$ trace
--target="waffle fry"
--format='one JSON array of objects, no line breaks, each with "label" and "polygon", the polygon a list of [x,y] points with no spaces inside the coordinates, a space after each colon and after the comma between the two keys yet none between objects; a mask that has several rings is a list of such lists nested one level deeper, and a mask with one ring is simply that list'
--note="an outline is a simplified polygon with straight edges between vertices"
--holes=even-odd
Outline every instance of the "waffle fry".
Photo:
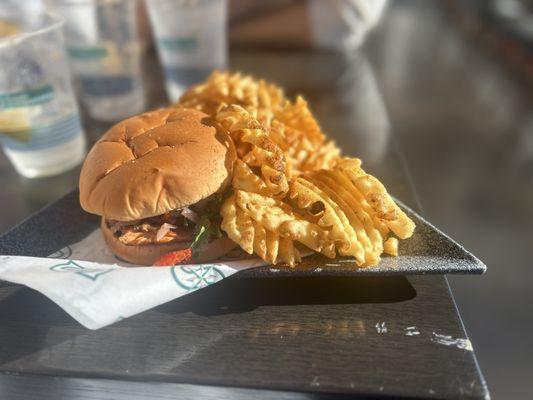
[{"label": "waffle fry", "polygon": [[265,261],[269,262],[276,265],[279,248],[279,240],[280,240],[278,232],[266,231],[266,245],[267,249]]},{"label": "waffle fry", "polygon": [[253,245],[254,253],[264,260],[267,258],[267,244],[266,235],[267,229],[259,223],[253,220],[254,236],[254,240]]},{"label": "waffle fry", "polygon": [[[334,142],[328,140],[310,111],[307,102],[300,96],[293,102],[289,101],[280,86],[239,73],[220,72],[216,71],[209,76],[205,82],[195,86],[185,92],[176,105],[200,110],[214,117],[227,105],[238,105],[248,112],[253,118],[261,124],[267,134],[283,151],[287,165],[286,176],[297,175],[301,172],[331,167],[339,156],[340,151]],[[238,153],[241,147],[237,146]]]},{"label": "waffle fry", "polygon": [[287,179],[285,173],[285,160],[281,150],[269,137],[265,129],[253,116],[240,106],[234,105],[230,105],[225,107],[218,112],[215,118],[219,123],[226,128],[237,146],[244,144],[250,145],[248,153],[238,155],[250,166],[259,167],[261,171],[261,179],[272,195],[281,196],[287,192],[288,188]]},{"label": "waffle fry", "polygon": [[298,251],[291,242],[299,242],[308,248],[332,258],[335,257],[334,244],[328,239],[326,230],[294,213],[288,204],[277,199],[239,190],[234,194],[226,199],[221,210],[222,220],[222,229],[226,231],[229,237],[236,242],[247,252],[253,252],[263,259],[273,263],[284,262],[292,266],[299,257]]},{"label": "waffle fry", "polygon": [[290,189],[288,197],[292,200],[295,206],[309,215],[313,215],[313,207],[319,204],[323,207],[323,211],[318,216],[317,225],[328,231],[328,238],[335,243],[336,247],[341,255],[350,255],[355,257],[358,263],[364,263],[364,250],[357,241],[353,241],[350,237],[354,235],[353,228],[349,225],[343,212],[318,189],[301,177],[291,181]]},{"label": "waffle fry", "polygon": [[375,228],[371,219],[358,205],[353,199],[347,190],[341,186],[337,186],[334,181],[328,175],[329,171],[325,170],[315,172],[309,179],[314,185],[322,190],[344,212],[348,219],[350,226],[354,229],[356,236],[351,240],[357,240],[363,248],[365,253],[364,264],[369,265],[373,265],[379,261],[379,256],[383,250],[382,239],[378,230]]},{"label": "waffle fry", "polygon": [[243,161],[239,159],[237,159],[234,165],[232,185],[233,189],[266,195],[268,195],[270,192],[267,186],[263,180],[253,172],[249,165]]},{"label": "waffle fry", "polygon": [[272,198],[253,193],[241,191],[237,191],[236,196],[236,203],[240,207],[255,221],[259,223],[269,231],[278,233],[280,237],[288,238],[299,242],[311,249],[317,252],[321,252],[330,257],[334,257],[336,255],[330,251],[332,242],[328,240],[326,230],[294,213],[289,205],[277,199]]},{"label": "waffle fry", "polygon": [[398,256],[398,247],[399,243],[398,239],[394,237],[389,237],[384,243],[384,252],[387,254],[394,256]]},{"label": "waffle fry", "polygon": [[283,91],[280,87],[262,80],[256,80],[249,76],[243,75],[240,73],[233,73],[214,71],[203,84],[196,85],[183,94],[178,103],[178,105],[197,109],[213,116],[225,105],[235,104],[242,107],[253,115],[257,119],[268,127],[273,116],[273,111],[285,98]]},{"label": "waffle fry", "polygon": [[221,210],[222,221],[221,228],[248,253],[253,253],[273,264],[282,262],[294,267],[301,259],[299,247],[303,246],[331,258],[337,255],[352,256],[359,267],[377,266],[383,253],[398,255],[399,239],[406,239],[413,234],[415,225],[396,204],[380,181],[363,170],[359,159],[341,157],[339,148],[323,132],[304,99],[299,95],[294,102],[287,98],[281,88],[271,83],[238,73],[214,72],[206,81],[193,87],[184,94],[176,105],[198,109],[210,115],[228,131],[233,139],[238,156],[234,169],[232,184],[233,193],[225,200]]},{"label": "waffle fry", "polygon": [[[409,237],[413,234],[415,226],[413,222],[396,204],[390,196],[381,182],[372,176],[363,171],[360,167],[360,160],[355,161],[350,158],[345,158],[339,161],[337,169],[343,173],[362,194],[370,206],[377,217],[382,220],[391,231],[401,239],[405,239]],[[357,164],[359,166],[354,168]]]},{"label": "waffle fry", "polygon": [[[336,250],[342,255],[353,255],[359,266],[372,266],[377,265],[383,252],[392,255],[398,255],[398,239],[394,237],[387,238],[390,231],[402,239],[410,237],[414,230],[414,224],[395,203],[381,183],[362,169],[360,160],[356,159],[345,158],[338,160],[338,165],[332,169],[315,171],[305,174],[290,182],[290,189],[288,197],[296,201],[295,206],[302,210],[309,209],[310,204],[324,204],[324,211],[320,216],[318,224],[323,226],[327,224],[331,226],[330,235],[335,235]],[[341,237],[345,232],[345,238]]]},{"label": "waffle fry", "polygon": [[251,218],[236,206],[234,194],[225,200],[220,211],[223,218],[221,225],[221,229],[225,231],[229,238],[235,242],[245,251],[251,255],[253,252],[254,232]]},{"label": "waffle fry", "polygon": [[294,245],[293,241],[287,238],[281,238],[279,245],[279,254],[282,260],[290,266],[294,266],[301,261],[301,256],[298,250]]},{"label": "waffle fry", "polygon": [[298,96],[295,102],[285,101],[282,107],[274,111],[275,119],[282,123],[295,132],[294,136],[299,138],[303,137],[307,140],[305,142],[309,149],[313,149],[313,144],[320,144],[324,142],[326,138],[308,107],[307,102],[300,96]]}]

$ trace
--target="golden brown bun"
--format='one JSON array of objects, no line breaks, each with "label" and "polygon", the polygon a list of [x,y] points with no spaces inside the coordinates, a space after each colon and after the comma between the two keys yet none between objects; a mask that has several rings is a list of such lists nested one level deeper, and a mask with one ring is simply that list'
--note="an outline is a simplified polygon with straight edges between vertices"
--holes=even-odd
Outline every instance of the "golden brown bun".
[{"label": "golden brown bun", "polygon": [[82,167],[79,184],[81,205],[86,211],[104,216],[109,219],[128,221],[159,215],[175,209],[194,204],[225,187],[230,181],[236,155],[233,143],[227,133],[205,114],[191,109],[162,109],[137,115],[115,125],[93,146]]},{"label": "golden brown bun", "polygon": [[[127,245],[119,241],[108,227],[104,218],[102,218],[101,227],[105,241],[114,254],[126,261],[134,264],[143,265],[153,265],[156,259],[167,253],[188,248],[192,242],[179,242],[160,244],[134,245]],[[237,246],[235,242],[225,237],[207,244],[198,251],[198,256],[194,258],[194,262],[204,262],[217,259],[226,254]]]}]

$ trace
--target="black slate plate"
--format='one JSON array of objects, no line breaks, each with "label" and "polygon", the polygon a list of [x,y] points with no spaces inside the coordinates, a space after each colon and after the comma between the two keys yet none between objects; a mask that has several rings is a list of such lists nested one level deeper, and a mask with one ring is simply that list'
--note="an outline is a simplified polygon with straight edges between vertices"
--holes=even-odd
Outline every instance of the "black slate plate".
[{"label": "black slate plate", "polygon": [[[400,257],[392,257],[384,256],[378,267],[372,268],[357,268],[353,260],[347,259],[332,260],[319,255],[307,256],[295,270],[285,266],[265,266],[239,272],[235,277],[307,276],[311,275],[344,276],[406,275],[423,274],[483,274],[487,267],[477,258],[461,246],[404,205],[399,202],[399,204],[414,221],[417,227],[412,238],[400,242]],[[34,214],[0,237],[0,255],[19,255],[44,257],[68,245],[79,241],[98,227],[99,217],[85,213],[80,207],[78,200],[78,191],[76,190]]]}]

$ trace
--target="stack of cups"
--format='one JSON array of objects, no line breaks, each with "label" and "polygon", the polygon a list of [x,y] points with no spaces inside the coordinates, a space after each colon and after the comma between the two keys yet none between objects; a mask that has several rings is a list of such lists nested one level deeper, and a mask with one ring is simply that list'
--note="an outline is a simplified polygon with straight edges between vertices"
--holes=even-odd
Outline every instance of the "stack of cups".
[{"label": "stack of cups", "polygon": [[20,174],[29,178],[55,175],[71,169],[82,161],[85,155],[85,138],[80,122],[78,109],[71,84],[71,79],[65,52],[61,19],[50,13],[42,12],[38,14],[28,15],[11,4],[0,9],[0,18],[4,21],[9,21],[13,29],[0,38],[0,140],[7,156]]},{"label": "stack of cups", "polygon": [[224,69],[227,64],[227,8],[226,0],[145,0],[155,38],[159,55],[164,71],[167,94],[171,102],[175,102],[189,85],[203,81],[213,69]]},{"label": "stack of cups", "polygon": [[140,41],[138,36],[137,21],[138,2],[134,0],[48,0],[48,6],[64,18],[67,47],[71,68],[79,84],[81,99],[90,115],[96,119],[106,121],[116,121],[145,110],[145,99],[142,81],[141,56],[142,56]]}]

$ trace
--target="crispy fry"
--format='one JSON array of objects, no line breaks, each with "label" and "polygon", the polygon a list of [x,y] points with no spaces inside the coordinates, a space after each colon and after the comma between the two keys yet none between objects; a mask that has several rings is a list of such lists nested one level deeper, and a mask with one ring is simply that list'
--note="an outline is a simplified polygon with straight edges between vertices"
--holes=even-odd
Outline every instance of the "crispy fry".
[{"label": "crispy fry", "polygon": [[238,244],[245,251],[251,255],[253,252],[254,232],[251,218],[238,207],[236,206],[234,194],[225,200],[221,208],[222,222],[221,227],[227,234],[229,238]]},{"label": "crispy fry", "polygon": [[281,238],[279,242],[279,255],[283,261],[289,265],[289,266],[293,267],[302,260],[299,251],[294,245],[293,241],[287,238]]},{"label": "crispy fry", "polygon": [[241,191],[236,191],[236,203],[240,207],[255,221],[265,227],[269,231],[278,233],[280,237],[288,238],[299,242],[317,252],[321,252],[329,257],[334,257],[335,253],[332,250],[331,242],[327,238],[327,232],[317,225],[302,218],[293,212],[290,206],[277,199],[266,197],[258,194]]},{"label": "crispy fry", "polygon": [[[281,261],[291,265],[299,258],[299,252],[286,242],[298,242],[315,251],[320,252],[331,258],[335,257],[335,250],[334,243],[327,238],[327,231],[293,213],[290,206],[277,199],[260,195],[260,194],[237,190],[235,194],[227,198],[221,209],[222,221],[221,228],[227,233],[229,237],[237,243],[246,251],[251,254],[253,252],[265,260],[274,263]],[[284,243],[283,253],[280,252],[282,239]]]},{"label": "crispy fry", "polygon": [[399,243],[398,239],[394,237],[390,237],[385,241],[383,246],[384,248],[384,252],[390,255],[394,256],[398,256],[398,247]]},{"label": "crispy fry", "polygon": [[239,73],[215,72],[204,83],[194,86],[184,94],[177,105],[195,108],[210,115],[229,132],[238,154],[232,181],[233,193],[225,201],[221,209],[222,221],[221,228],[248,253],[253,253],[273,264],[280,262],[293,266],[302,258],[297,246],[304,246],[333,258],[336,254],[353,256],[358,266],[372,266],[378,264],[382,252],[397,256],[398,240],[391,233],[402,239],[410,237],[415,227],[407,215],[398,207],[381,182],[363,170],[359,158],[341,158],[339,148],[325,135],[302,96],[293,101],[286,98],[281,87]]},{"label": "crispy fry", "polygon": [[318,204],[324,208],[317,221],[317,225],[327,230],[329,239],[334,242],[337,249],[341,255],[351,255],[355,257],[358,264],[362,265],[365,261],[364,250],[361,245],[357,240],[353,240],[355,233],[348,221],[344,212],[319,189],[311,183],[306,180],[301,178],[297,178],[291,182],[289,197],[292,200],[296,207],[307,212],[308,214],[313,215],[312,207]]},{"label": "crispy fry", "polygon": [[379,262],[380,256],[383,250],[382,239],[379,232],[374,227],[371,219],[357,204],[346,189],[341,186],[336,185],[336,182],[328,176],[328,170],[322,170],[314,173],[309,178],[313,183],[327,194],[344,212],[349,220],[349,223],[356,234],[356,239],[363,247],[365,254],[365,259],[364,266],[370,266],[375,265]]},{"label": "crispy fry", "polygon": [[261,258],[265,260],[267,257],[267,252],[266,229],[262,225],[255,221],[253,221],[254,235],[253,248],[255,253]]},{"label": "crispy fry", "polygon": [[241,106],[249,112],[264,125],[268,127],[273,117],[273,111],[285,98],[283,91],[280,87],[262,80],[258,80],[254,79],[250,76],[243,75],[239,73],[233,73],[214,71],[207,79],[204,83],[194,86],[182,95],[177,105],[187,107],[194,108],[213,116],[225,105],[234,104]]},{"label": "crispy fry", "polygon": [[275,111],[274,118],[278,125],[283,126],[283,138],[286,143],[286,146],[279,145],[286,150],[287,158],[291,160],[297,170],[304,171],[311,171],[330,167],[334,164],[340,153],[340,151],[332,141],[328,142],[325,135],[322,131],[309,109],[306,101],[300,95],[293,104],[289,101],[285,101],[281,107]]},{"label": "crispy fry", "polygon": [[267,248],[265,260],[266,261],[276,265],[279,248],[279,233],[266,230],[266,248]]},{"label": "crispy fry", "polygon": [[344,173],[363,195],[377,216],[401,239],[406,239],[412,235],[415,227],[413,221],[399,208],[388,194],[385,188],[381,182],[372,176],[367,174],[360,168],[356,169],[352,167],[353,164],[352,159],[340,159],[338,165],[338,169]]},{"label": "crispy fry", "polygon": [[233,73],[214,71],[205,82],[193,87],[183,94],[176,106],[195,108],[214,117],[225,107],[229,105],[235,105],[239,106],[252,116],[254,120],[261,124],[272,141],[282,149],[287,163],[290,168],[285,171],[287,176],[297,175],[302,171],[310,171],[333,166],[340,153],[339,148],[332,141],[328,141],[308,107],[307,102],[300,96],[293,102],[288,100],[279,86],[238,73]]},{"label": "crispy fry", "polygon": [[241,160],[237,159],[234,166],[232,185],[234,189],[238,190],[242,190],[248,192],[261,194],[266,195],[270,193],[267,186],[263,180],[257,175],[252,171],[248,164]]},{"label": "crispy fry", "polygon": [[361,193],[346,176],[345,174],[337,169],[334,169],[328,172],[328,175],[332,177],[338,185],[350,194],[354,201],[354,205],[361,210],[361,215],[370,217],[374,226],[378,230],[382,237],[385,237],[390,230],[384,222],[374,213],[372,208]]},{"label": "crispy fry", "polygon": [[309,109],[306,101],[299,95],[294,103],[286,101],[280,109],[276,110],[275,115],[278,120],[299,133],[298,135],[303,134],[308,139],[309,143],[323,143],[325,140],[325,136]]},{"label": "crispy fry", "polygon": [[288,188],[287,178],[285,174],[285,160],[281,149],[269,138],[265,128],[246,111],[242,107],[235,105],[230,105],[222,109],[215,117],[229,132],[236,144],[246,143],[251,145],[251,151],[247,154],[241,156],[244,162],[252,166],[260,166],[263,181],[272,194],[276,196],[282,196],[287,192]]},{"label": "crispy fry", "polygon": [[251,254],[253,253],[254,231],[253,222],[251,218],[243,211],[237,207],[236,214],[236,224],[237,230],[240,234],[241,241],[240,245],[247,253]]}]

